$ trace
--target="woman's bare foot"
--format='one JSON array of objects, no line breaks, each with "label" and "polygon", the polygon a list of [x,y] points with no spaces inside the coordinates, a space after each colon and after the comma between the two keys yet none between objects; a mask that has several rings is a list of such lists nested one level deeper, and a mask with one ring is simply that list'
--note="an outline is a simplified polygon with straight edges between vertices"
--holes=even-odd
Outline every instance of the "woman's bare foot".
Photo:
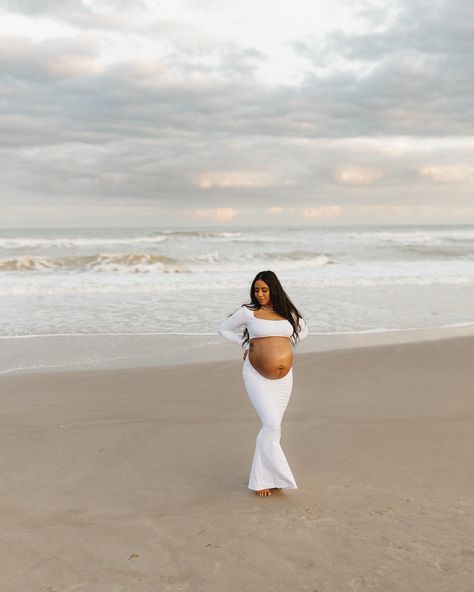
[{"label": "woman's bare foot", "polygon": [[258,490],[256,491],[257,495],[262,496],[270,496],[271,494],[271,493],[270,489],[261,489],[263,490]]}]

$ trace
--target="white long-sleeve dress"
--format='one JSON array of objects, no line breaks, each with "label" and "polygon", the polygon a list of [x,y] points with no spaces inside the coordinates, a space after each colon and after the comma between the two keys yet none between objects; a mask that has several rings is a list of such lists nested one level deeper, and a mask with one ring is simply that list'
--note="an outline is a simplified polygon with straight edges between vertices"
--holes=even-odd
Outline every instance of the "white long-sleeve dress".
[{"label": "white long-sleeve dress", "polygon": [[[280,488],[297,489],[294,477],[280,444],[282,419],[291,395],[293,382],[293,368],[283,377],[278,379],[268,379],[261,375],[251,364],[247,354],[242,370],[243,378],[249,398],[261,420],[262,426],[258,434],[251,469],[248,487],[253,490]],[[262,337],[275,336],[292,337],[293,327],[289,321],[260,319],[254,316],[252,309],[243,306],[219,325],[218,332],[228,340],[239,345],[243,345],[243,337],[235,333],[236,329],[246,327],[249,333],[249,339]],[[303,339],[309,333],[305,321],[300,318],[299,340]]]}]

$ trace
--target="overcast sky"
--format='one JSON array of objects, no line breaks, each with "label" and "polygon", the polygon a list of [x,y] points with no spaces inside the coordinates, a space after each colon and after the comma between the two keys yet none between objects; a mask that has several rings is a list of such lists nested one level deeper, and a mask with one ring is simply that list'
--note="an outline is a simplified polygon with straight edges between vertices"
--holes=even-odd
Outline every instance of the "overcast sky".
[{"label": "overcast sky", "polygon": [[0,0],[0,227],[59,226],[196,225],[398,223],[474,223],[474,1],[465,0],[106,0]]}]

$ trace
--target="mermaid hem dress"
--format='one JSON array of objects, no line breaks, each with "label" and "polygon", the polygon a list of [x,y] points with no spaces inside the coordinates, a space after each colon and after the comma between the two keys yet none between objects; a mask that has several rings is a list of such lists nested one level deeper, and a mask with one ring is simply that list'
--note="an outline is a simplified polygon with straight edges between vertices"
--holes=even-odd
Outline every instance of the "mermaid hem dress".
[{"label": "mermaid hem dress", "polygon": [[[252,462],[248,488],[254,490],[277,488],[298,489],[295,479],[280,444],[281,434],[281,423],[291,395],[293,382],[293,372],[292,368],[283,378],[273,379],[265,378],[253,367],[247,355],[242,368],[242,375],[249,399],[261,420],[262,426],[257,436],[255,450]],[[245,325],[249,332],[250,339],[259,337],[276,336],[292,337],[293,329],[290,323],[286,320],[274,320],[258,319],[247,307],[242,307],[222,323],[217,331],[228,340],[242,345],[243,338],[232,331],[236,328]],[[299,335],[301,339],[305,337],[308,331],[305,323],[301,319],[302,329]]]}]

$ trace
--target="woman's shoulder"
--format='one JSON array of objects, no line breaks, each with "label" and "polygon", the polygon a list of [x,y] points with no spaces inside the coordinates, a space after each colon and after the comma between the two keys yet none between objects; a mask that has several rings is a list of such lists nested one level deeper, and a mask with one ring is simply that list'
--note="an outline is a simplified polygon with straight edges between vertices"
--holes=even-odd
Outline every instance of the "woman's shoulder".
[{"label": "woman's shoulder", "polygon": [[238,308],[234,310],[231,314],[231,316],[237,315],[245,317],[253,317],[253,312],[252,314],[253,307],[250,305],[244,304]]}]

